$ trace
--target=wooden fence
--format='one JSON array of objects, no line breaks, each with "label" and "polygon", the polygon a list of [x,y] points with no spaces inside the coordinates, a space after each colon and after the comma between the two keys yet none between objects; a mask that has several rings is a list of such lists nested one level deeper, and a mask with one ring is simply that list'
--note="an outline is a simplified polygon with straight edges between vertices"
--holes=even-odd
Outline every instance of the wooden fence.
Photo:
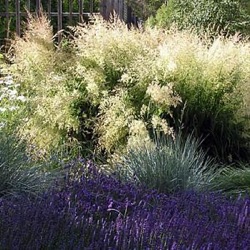
[{"label": "wooden fence", "polygon": [[127,0],[101,0],[100,5],[100,13],[103,17],[103,18],[107,20],[111,17],[109,16],[115,12],[121,20],[128,24],[135,24],[137,23],[137,19],[133,12],[131,7],[127,4]]},{"label": "wooden fence", "polygon": [[[116,12],[120,19],[128,23],[134,23],[136,19],[133,15],[130,7],[126,5],[126,0],[99,0],[101,2],[97,2],[98,0],[27,0],[11,0],[13,1],[5,0],[0,0],[0,16],[1,20],[0,25],[4,26],[2,28],[4,35],[0,36],[1,42],[0,40],[0,45],[3,44],[3,40],[7,41],[10,37],[11,31],[13,31],[13,27],[17,35],[21,35],[22,29],[22,22],[27,16],[27,11],[31,13],[39,15],[41,9],[46,12],[48,17],[52,20],[53,27],[55,32],[62,30],[65,24],[72,24],[72,21],[77,22],[82,22],[88,18],[92,14],[97,13],[102,15],[104,19],[108,20],[113,12]],[[58,36],[59,41],[61,40],[60,32]],[[12,28],[10,28],[10,22]]]}]

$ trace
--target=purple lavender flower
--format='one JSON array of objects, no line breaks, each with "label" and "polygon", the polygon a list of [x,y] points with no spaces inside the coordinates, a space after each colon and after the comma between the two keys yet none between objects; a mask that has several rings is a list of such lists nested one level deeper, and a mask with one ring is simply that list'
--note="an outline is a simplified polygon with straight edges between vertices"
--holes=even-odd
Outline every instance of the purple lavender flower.
[{"label": "purple lavender flower", "polygon": [[162,194],[130,183],[123,183],[112,176],[105,175],[94,169],[94,163],[79,162],[75,161],[76,166],[84,168],[79,180],[69,179],[61,190],[56,189],[48,192],[42,197],[35,199],[30,199],[24,196],[15,198],[2,199],[0,203],[0,249],[115,249],[164,249],[243,249],[248,249],[250,242],[250,198],[234,200],[219,194],[198,194],[194,192],[178,193],[171,195]]}]

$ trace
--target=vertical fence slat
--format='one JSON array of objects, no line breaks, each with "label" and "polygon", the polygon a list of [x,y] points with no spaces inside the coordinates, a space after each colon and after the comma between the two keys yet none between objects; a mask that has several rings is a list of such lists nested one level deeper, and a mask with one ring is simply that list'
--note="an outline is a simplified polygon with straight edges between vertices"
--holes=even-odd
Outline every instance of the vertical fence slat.
[{"label": "vertical fence slat", "polygon": [[6,21],[5,23],[7,32],[6,34],[6,38],[9,39],[9,35],[10,31],[9,28],[10,24],[9,21],[10,23],[9,14],[9,1],[7,0],[5,0],[5,5],[6,17]]},{"label": "vertical fence slat", "polygon": [[72,0],[69,0],[69,22],[71,26],[72,24],[72,16],[73,8],[73,4]]},{"label": "vertical fence slat", "polygon": [[99,7],[100,11],[99,9],[101,15],[102,15],[104,19],[106,19],[105,14],[105,9],[106,5],[105,4],[105,0],[100,0]]},{"label": "vertical fence slat", "polygon": [[26,3],[26,7],[25,7],[28,12],[30,12],[30,0],[27,0]]},{"label": "vertical fence slat", "polygon": [[104,14],[105,20],[108,20],[109,18],[109,13],[108,15],[110,7],[111,3],[111,0],[105,0],[107,1],[103,0],[104,10]]},{"label": "vertical fence slat", "polygon": [[128,8],[127,3],[125,0],[123,3],[123,19],[126,24],[128,21]]},{"label": "vertical fence slat", "polygon": [[93,0],[90,0],[90,4],[89,8],[90,6],[90,12],[89,10],[90,14],[93,14],[94,6]]},{"label": "vertical fence slat", "polygon": [[[119,0],[114,0],[114,10],[113,14],[115,14],[117,17],[119,13],[118,14],[119,8]],[[114,12],[115,12],[116,13],[114,13]]]},{"label": "vertical fence slat", "polygon": [[80,23],[83,22],[83,0],[79,0],[79,21]]},{"label": "vertical fence slat", "polygon": [[122,19],[122,12],[121,10],[122,6],[122,2],[124,1],[120,0],[116,0],[118,1],[118,6],[117,13],[119,18]]},{"label": "vertical fence slat", "polygon": [[20,16],[20,0],[16,0],[16,32],[19,37],[21,33],[20,25],[21,23]]},{"label": "vertical fence slat", "polygon": [[58,0],[58,14],[57,12],[58,20],[58,43],[60,43],[62,39],[61,31],[62,29],[62,14],[63,16],[62,9],[62,0]]},{"label": "vertical fence slat", "polygon": [[47,9],[47,14],[50,19],[51,17],[51,0],[48,0]]},{"label": "vertical fence slat", "polygon": [[39,17],[40,16],[41,6],[41,0],[36,0],[36,13]]}]

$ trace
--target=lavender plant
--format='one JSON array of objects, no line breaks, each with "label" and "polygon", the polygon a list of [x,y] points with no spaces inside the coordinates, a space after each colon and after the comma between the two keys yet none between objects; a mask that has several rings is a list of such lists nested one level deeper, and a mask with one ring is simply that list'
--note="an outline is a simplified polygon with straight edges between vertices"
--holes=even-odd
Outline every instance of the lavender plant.
[{"label": "lavender plant", "polygon": [[171,196],[159,193],[153,190],[149,190],[142,187],[136,187],[130,183],[123,183],[113,176],[108,176],[99,172],[94,164],[88,161],[83,160],[72,162],[69,168],[81,165],[83,174],[78,180],[66,179],[66,186],[61,190],[47,192],[42,199],[31,200],[24,197],[20,199],[0,199],[0,247],[10,249],[20,248],[33,249],[146,249],[245,249],[249,246],[250,202],[249,198],[234,200],[227,199],[218,194],[199,194],[192,192],[179,193]]}]

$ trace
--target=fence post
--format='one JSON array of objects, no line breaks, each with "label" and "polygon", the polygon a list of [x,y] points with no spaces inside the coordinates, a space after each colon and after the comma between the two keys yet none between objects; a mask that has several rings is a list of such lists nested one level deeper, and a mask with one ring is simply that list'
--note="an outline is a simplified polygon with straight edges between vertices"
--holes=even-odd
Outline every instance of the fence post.
[{"label": "fence post", "polygon": [[62,39],[62,33],[61,35],[62,25],[62,0],[58,0],[58,14],[57,12],[58,18],[58,43],[60,43]]},{"label": "fence post", "polygon": [[6,16],[6,23],[5,24],[7,32],[6,35],[6,39],[9,39],[9,32],[10,34],[9,25],[9,1],[7,0],[5,0],[5,6],[6,14],[5,12]]},{"label": "fence post", "polygon": [[36,0],[36,12],[37,16],[40,16],[41,15],[40,11],[41,13],[41,0]]},{"label": "fence post", "polygon": [[51,17],[51,0],[48,0],[47,10],[47,14],[50,19]]},{"label": "fence post", "polygon": [[90,0],[90,11],[89,11],[92,16],[93,13],[94,5],[93,0]]},{"label": "fence post", "polygon": [[16,32],[19,37],[21,32],[20,27],[20,22],[21,24],[20,19],[20,0],[16,0]]},{"label": "fence post", "polygon": [[26,9],[29,13],[30,11],[30,0],[27,0],[26,3]]},{"label": "fence post", "polygon": [[100,0],[100,7],[99,5],[100,9],[100,13],[103,18],[106,19],[106,1],[104,0]]},{"label": "fence post", "polygon": [[83,22],[83,0],[79,0],[79,21],[80,23]]},{"label": "fence post", "polygon": [[72,19],[73,5],[72,0],[69,0],[69,24],[72,25]]}]

